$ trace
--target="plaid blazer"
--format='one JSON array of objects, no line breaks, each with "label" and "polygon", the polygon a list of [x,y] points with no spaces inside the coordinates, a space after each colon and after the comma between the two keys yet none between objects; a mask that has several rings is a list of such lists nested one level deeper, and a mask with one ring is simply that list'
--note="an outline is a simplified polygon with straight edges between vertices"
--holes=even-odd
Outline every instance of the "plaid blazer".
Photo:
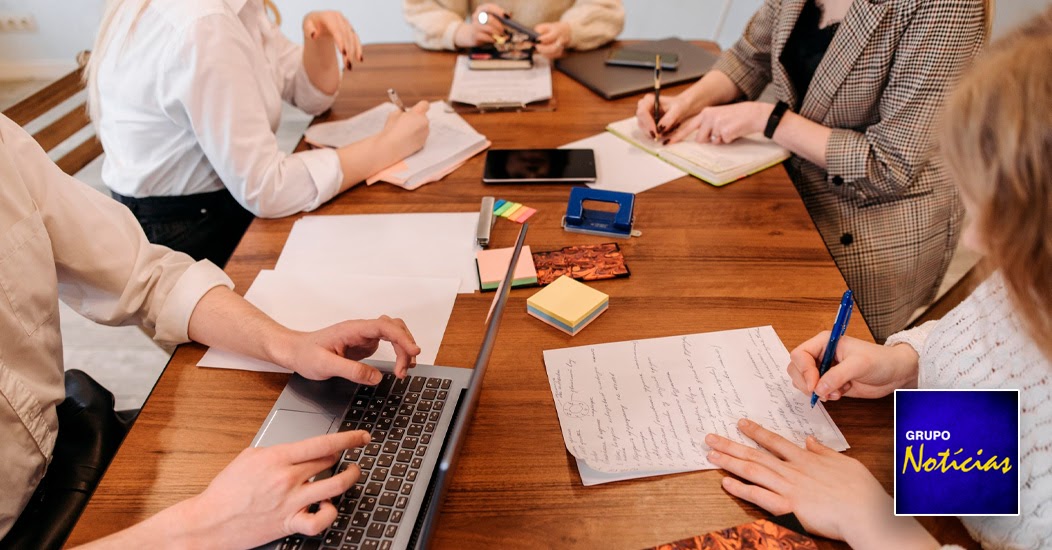
[{"label": "plaid blazer", "polygon": [[[828,248],[858,300],[859,307],[878,342],[904,327],[916,309],[932,302],[957,244],[963,211],[955,188],[934,153],[931,133],[945,96],[985,41],[984,0],[855,0],[837,31],[800,104],[799,114],[833,129],[826,147],[827,171],[795,155],[785,165]],[[796,106],[798,96],[779,58],[806,0],[767,0],[750,21],[741,39],[723,55],[714,68],[728,75],[749,100],[757,98],[769,83],[780,100]]]}]

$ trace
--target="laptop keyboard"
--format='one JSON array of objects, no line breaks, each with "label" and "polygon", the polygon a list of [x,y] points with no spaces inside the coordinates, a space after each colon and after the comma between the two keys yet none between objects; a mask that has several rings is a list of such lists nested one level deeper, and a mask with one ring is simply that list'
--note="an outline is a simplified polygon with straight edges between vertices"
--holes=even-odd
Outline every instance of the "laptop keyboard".
[{"label": "laptop keyboard", "polygon": [[376,386],[357,385],[348,411],[338,431],[364,430],[372,433],[372,441],[364,447],[347,450],[336,467],[336,472],[343,472],[352,464],[357,464],[362,472],[357,482],[335,503],[339,515],[332,525],[318,537],[289,536],[277,547],[283,550],[392,550],[394,538],[404,529],[412,529],[410,524],[403,525],[402,520],[422,466],[423,457],[433,443],[441,445],[441,436],[432,441],[443,409],[447,406],[451,379],[415,376],[398,379],[392,374],[384,374],[382,381]]}]

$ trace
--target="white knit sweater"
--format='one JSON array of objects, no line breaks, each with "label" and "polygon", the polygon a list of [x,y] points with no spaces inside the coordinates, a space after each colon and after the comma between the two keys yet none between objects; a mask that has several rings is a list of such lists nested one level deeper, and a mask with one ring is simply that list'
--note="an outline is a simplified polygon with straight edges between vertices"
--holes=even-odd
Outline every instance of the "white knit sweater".
[{"label": "white knit sweater", "polygon": [[1020,390],[1021,417],[1020,436],[1021,515],[1014,517],[961,517],[972,537],[986,549],[1052,549],[1052,364],[1027,335],[1015,312],[1001,277],[995,274],[976,289],[969,297],[943,318],[891,336],[886,345],[905,343],[912,346],[920,356],[918,385],[922,388],[1007,388]]}]

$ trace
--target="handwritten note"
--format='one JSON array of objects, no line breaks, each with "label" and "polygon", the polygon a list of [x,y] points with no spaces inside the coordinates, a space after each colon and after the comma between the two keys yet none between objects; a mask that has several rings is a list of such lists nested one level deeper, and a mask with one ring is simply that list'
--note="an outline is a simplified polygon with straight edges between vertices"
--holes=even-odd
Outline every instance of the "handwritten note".
[{"label": "handwritten note", "polygon": [[709,449],[703,441],[707,433],[715,433],[751,446],[757,446],[738,432],[736,422],[745,416],[801,445],[809,433],[838,452],[848,448],[847,442],[821,405],[811,410],[808,397],[794,388],[785,370],[790,355],[771,326],[596,345],[544,351],[544,359],[566,445],[572,454],[596,471],[610,473],[637,471],[715,469],[705,456]]}]

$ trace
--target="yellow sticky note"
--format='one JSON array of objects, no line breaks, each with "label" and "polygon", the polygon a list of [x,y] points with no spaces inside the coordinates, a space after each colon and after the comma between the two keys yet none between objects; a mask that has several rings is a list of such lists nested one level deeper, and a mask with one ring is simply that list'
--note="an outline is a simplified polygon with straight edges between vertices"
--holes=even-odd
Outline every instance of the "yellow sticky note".
[{"label": "yellow sticky note", "polygon": [[607,305],[609,296],[565,275],[560,277],[528,299],[527,304],[529,308],[533,308],[571,327],[577,326],[598,310]]}]

